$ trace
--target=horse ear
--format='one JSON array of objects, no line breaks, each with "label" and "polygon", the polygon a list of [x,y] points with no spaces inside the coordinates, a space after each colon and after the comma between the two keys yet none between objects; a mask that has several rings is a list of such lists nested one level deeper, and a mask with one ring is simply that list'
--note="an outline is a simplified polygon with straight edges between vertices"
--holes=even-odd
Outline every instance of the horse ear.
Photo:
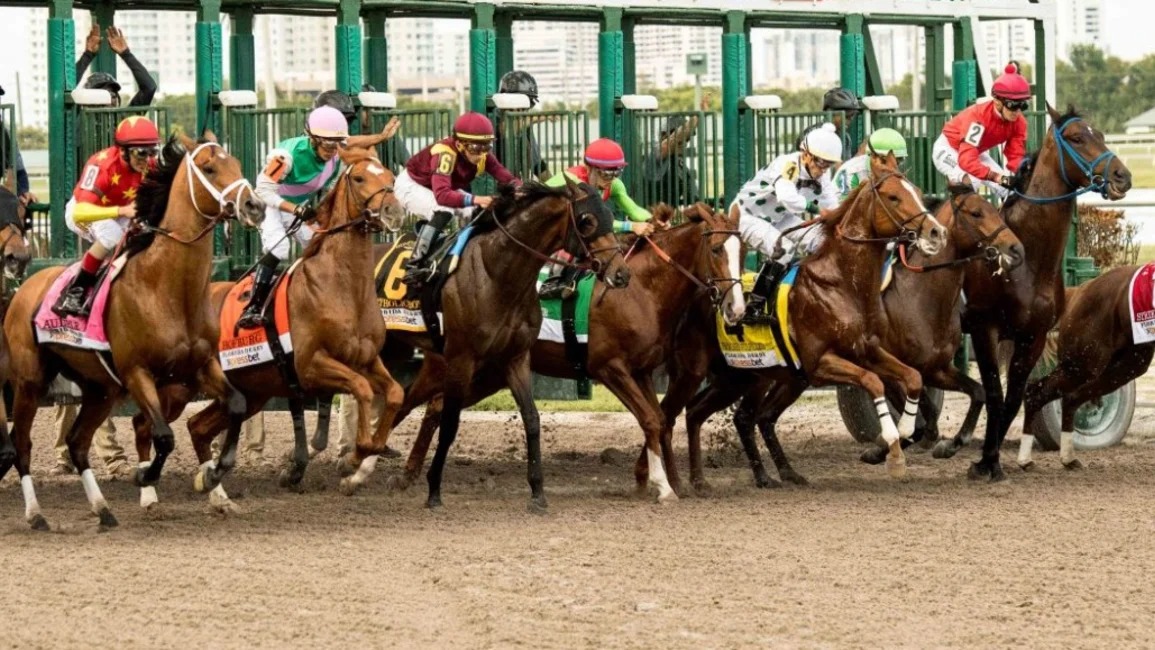
[{"label": "horse ear", "polygon": [[898,166],[897,159],[894,154],[893,149],[887,152],[885,157],[886,163],[888,167],[897,168]]},{"label": "horse ear", "polygon": [[1045,104],[1047,112],[1053,124],[1058,125],[1061,116],[1056,109],[1053,108],[1053,107],[1048,100]]},{"label": "horse ear", "polygon": [[180,144],[185,150],[187,153],[192,151],[197,147],[196,142],[182,131],[177,134],[177,138]]},{"label": "horse ear", "polygon": [[202,133],[201,138],[208,142],[218,143],[218,139],[214,131],[206,128]]},{"label": "horse ear", "polygon": [[571,200],[577,200],[579,197],[579,187],[569,173],[563,171],[562,174],[565,180],[565,187],[568,195]]}]

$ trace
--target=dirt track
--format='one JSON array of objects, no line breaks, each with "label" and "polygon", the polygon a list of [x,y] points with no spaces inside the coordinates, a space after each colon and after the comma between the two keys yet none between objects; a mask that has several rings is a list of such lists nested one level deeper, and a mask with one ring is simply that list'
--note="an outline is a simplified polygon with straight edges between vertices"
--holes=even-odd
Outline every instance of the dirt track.
[{"label": "dirt track", "polygon": [[[1155,554],[1151,500],[1155,494],[1155,447],[1143,439],[1155,433],[1155,415],[1140,410],[1125,446],[1083,457],[1089,468],[1078,474],[1062,470],[1055,454],[1037,454],[1039,470],[1027,475],[1013,468],[1014,450],[1004,452],[1011,481],[998,485],[968,482],[963,474],[975,451],[941,462],[920,451],[908,457],[912,480],[901,485],[856,460],[859,449],[840,428],[831,399],[819,397],[788,412],[781,430],[785,447],[812,488],[754,489],[744,462],[715,435],[708,475],[715,493],[664,507],[632,497],[632,464],[641,436],[627,414],[545,414],[546,487],[552,512],[545,518],[528,514],[520,422],[510,414],[467,414],[447,473],[444,511],[432,514],[424,508],[424,483],[404,494],[388,494],[384,482],[400,461],[382,462],[367,488],[354,498],[341,497],[328,453],[310,468],[305,495],[279,490],[274,467],[243,467],[226,483],[243,513],[227,517],[209,513],[205,498],[191,491],[193,463],[183,423],[177,424],[178,452],[160,487],[161,514],[142,513],[136,489],[126,482],[101,482],[121,526],[99,534],[77,477],[49,478],[49,413],[43,410],[36,425],[38,495],[55,533],[36,533],[26,528],[19,486],[9,477],[0,488],[4,618],[1,647],[330,647],[354,642],[367,647],[727,648],[742,647],[1128,647],[1150,644]],[[268,416],[270,458],[286,453],[291,437],[287,413]],[[404,423],[393,444],[408,450],[416,420]],[[960,409],[951,399],[944,431],[958,426]],[[127,442],[127,421],[118,421],[122,441]]]}]

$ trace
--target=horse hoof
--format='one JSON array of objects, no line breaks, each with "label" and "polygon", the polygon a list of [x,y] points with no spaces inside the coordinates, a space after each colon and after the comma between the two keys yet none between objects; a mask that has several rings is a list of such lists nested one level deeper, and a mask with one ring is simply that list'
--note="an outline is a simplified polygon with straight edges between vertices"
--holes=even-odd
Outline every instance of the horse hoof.
[{"label": "horse hoof", "polygon": [[201,469],[195,473],[193,483],[194,491],[201,493],[207,492],[215,487],[211,480],[207,476],[207,470]]},{"label": "horse hoof", "polygon": [[340,481],[339,490],[344,496],[353,496],[358,490],[361,485],[347,477]]},{"label": "horse hoof", "polygon": [[1006,481],[1006,476],[1001,466],[1002,465],[995,465],[992,469],[989,479],[989,483],[996,483]]},{"label": "horse hoof", "polygon": [[860,461],[867,464],[874,465],[880,464],[886,461],[887,449],[876,447],[864,451],[860,456]]},{"label": "horse hoof", "polygon": [[659,493],[657,500],[659,504],[666,505],[676,503],[679,499],[678,495],[672,490],[671,490],[664,494]]},{"label": "horse hoof", "polygon": [[760,489],[768,489],[781,488],[782,484],[778,481],[766,476],[755,478],[755,486]]},{"label": "horse hoof", "polygon": [[36,514],[29,519],[29,525],[33,530],[46,532],[50,530],[50,527],[47,521],[42,514]]},{"label": "horse hoof", "polygon": [[439,511],[443,506],[440,496],[431,496],[427,498],[426,507],[432,511]]},{"label": "horse hoof", "polygon": [[107,507],[106,507],[97,512],[100,524],[101,528],[112,528],[118,526],[119,522]]},{"label": "horse hoof", "polygon": [[968,478],[971,480],[980,480],[984,478],[988,478],[991,473],[991,469],[980,461],[973,462],[968,470]]},{"label": "horse hoof", "polygon": [[808,480],[803,476],[795,472],[792,471],[784,473],[779,473],[783,482],[787,482],[799,486],[809,486]]},{"label": "horse hoof", "polygon": [[887,471],[891,478],[898,480],[904,480],[907,476],[905,457],[901,452],[894,454],[888,454],[886,461]]},{"label": "horse hoof", "polygon": [[713,489],[711,485],[704,480],[693,482],[693,487],[695,495],[702,498],[707,498],[713,496]]},{"label": "horse hoof", "polygon": [[1068,463],[1066,462],[1062,463],[1067,470],[1076,471],[1084,469],[1085,467],[1077,457]]},{"label": "horse hoof", "polygon": [[357,470],[359,466],[358,464],[353,464],[353,459],[351,455],[341,457],[337,464],[337,468],[338,472],[341,477],[348,477],[353,475]]},{"label": "horse hoof", "polygon": [[387,478],[386,485],[389,492],[402,492],[407,490],[411,486],[412,482],[403,475],[392,475]]},{"label": "horse hoof", "polygon": [[544,497],[531,498],[528,503],[527,509],[529,513],[537,515],[544,515],[548,514],[548,505]]},{"label": "horse hoof", "polygon": [[932,456],[937,459],[948,459],[953,457],[957,452],[957,448],[948,440],[940,440],[935,446],[932,453]]},{"label": "horse hoof", "polygon": [[1033,471],[1037,467],[1035,462],[1032,460],[1019,465],[1021,470],[1024,472],[1029,472]]},{"label": "horse hoof", "polygon": [[224,499],[222,500],[216,501],[211,504],[215,512],[222,515],[233,515],[240,514],[240,509],[229,499]]}]

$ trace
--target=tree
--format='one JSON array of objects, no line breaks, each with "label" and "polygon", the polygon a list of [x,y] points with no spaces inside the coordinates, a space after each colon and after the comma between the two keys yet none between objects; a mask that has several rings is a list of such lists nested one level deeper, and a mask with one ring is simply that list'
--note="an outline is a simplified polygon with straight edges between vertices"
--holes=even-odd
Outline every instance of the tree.
[{"label": "tree", "polygon": [[47,149],[48,147],[48,135],[47,130],[39,127],[31,126],[23,126],[18,129],[17,138],[19,150],[25,151]]}]

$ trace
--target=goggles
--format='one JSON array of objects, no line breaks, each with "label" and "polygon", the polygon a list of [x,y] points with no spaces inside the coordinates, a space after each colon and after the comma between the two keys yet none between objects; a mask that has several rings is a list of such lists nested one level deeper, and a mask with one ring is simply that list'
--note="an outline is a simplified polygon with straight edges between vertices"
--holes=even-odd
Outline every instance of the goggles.
[{"label": "goggles", "polygon": [[820,169],[829,169],[833,164],[832,162],[818,157],[811,154],[811,158],[813,163]]},{"label": "goggles", "polygon": [[138,158],[153,158],[159,156],[159,147],[155,146],[140,146],[138,147],[129,147],[128,150],[130,156]]},{"label": "goggles", "polygon": [[601,175],[607,178],[614,179],[620,177],[623,172],[624,172],[624,168],[616,167],[618,168],[596,168]]},{"label": "goggles", "polygon": [[1026,110],[1029,106],[1029,100],[1005,100],[1001,100],[1004,106],[1009,110],[1017,112]]},{"label": "goggles", "polygon": [[468,153],[475,154],[486,154],[492,150],[492,143],[484,142],[470,142],[468,143],[464,143],[464,148]]}]

